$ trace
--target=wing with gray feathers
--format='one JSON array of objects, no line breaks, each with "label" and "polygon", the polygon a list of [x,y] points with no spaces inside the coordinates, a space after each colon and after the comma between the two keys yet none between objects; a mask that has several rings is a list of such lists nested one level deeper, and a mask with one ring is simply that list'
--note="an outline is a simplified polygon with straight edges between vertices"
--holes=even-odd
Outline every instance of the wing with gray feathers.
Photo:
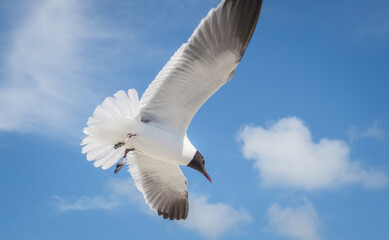
[{"label": "wing with gray feathers", "polygon": [[140,104],[142,120],[146,121],[166,130],[185,133],[194,115],[207,99],[232,78],[236,68],[250,40],[255,28],[263,0],[223,0],[217,8],[211,10],[201,22],[187,42],[180,47],[146,90],[141,99]]},{"label": "wing with gray feathers", "polygon": [[186,186],[187,182],[179,166],[179,165],[154,159],[148,156],[136,152],[132,152],[128,160],[130,166],[129,170],[136,186],[142,193],[148,205],[160,215],[162,215],[165,219],[169,218],[171,220],[176,219],[178,220],[187,218],[189,208],[188,203],[188,194]]}]

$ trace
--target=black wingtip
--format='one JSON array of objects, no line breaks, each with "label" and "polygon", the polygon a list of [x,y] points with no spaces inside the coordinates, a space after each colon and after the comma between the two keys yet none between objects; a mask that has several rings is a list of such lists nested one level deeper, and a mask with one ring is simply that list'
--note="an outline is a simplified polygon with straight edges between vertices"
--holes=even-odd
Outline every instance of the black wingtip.
[{"label": "black wingtip", "polygon": [[262,6],[262,0],[224,0],[223,11],[232,11],[228,15],[233,19],[230,19],[234,24],[236,36],[239,38],[242,44],[240,57],[241,59],[251,39],[256,27],[258,21]]},{"label": "black wingtip", "polygon": [[187,218],[189,209],[188,200],[186,199],[178,199],[173,201],[167,208],[163,206],[163,211],[161,208],[157,210],[158,215],[163,217],[164,219],[177,220],[184,220]]},{"label": "black wingtip", "polygon": [[[251,8],[252,6],[255,10],[254,9],[254,14],[249,15],[247,18],[248,22],[247,26],[250,27],[243,46],[243,51],[241,57],[243,57],[243,55],[249,43],[256,28],[261,10],[262,6],[262,0],[255,0],[251,1]],[[245,0],[240,0],[243,1]]]},{"label": "black wingtip", "polygon": [[246,49],[249,43],[256,28],[256,26],[258,22],[259,17],[262,7],[262,0],[259,0],[258,3],[258,4],[255,9],[257,9],[256,10],[251,26],[251,30],[250,28],[249,34],[244,45],[245,46],[244,49]]}]

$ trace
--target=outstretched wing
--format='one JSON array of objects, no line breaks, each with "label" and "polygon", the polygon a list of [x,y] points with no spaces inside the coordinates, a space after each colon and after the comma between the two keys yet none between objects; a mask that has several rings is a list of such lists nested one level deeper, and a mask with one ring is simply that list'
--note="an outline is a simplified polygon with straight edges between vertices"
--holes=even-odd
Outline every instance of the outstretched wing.
[{"label": "outstretched wing", "polygon": [[217,8],[211,10],[201,22],[187,42],[180,47],[146,90],[141,99],[140,104],[142,120],[170,131],[185,133],[194,115],[207,99],[232,78],[236,68],[250,40],[255,28],[263,0],[223,0]]},{"label": "outstretched wing", "polygon": [[186,219],[189,207],[188,204],[188,194],[186,186],[187,182],[178,164],[169,163],[157,160],[137,152],[131,152],[131,156],[129,156],[128,161],[130,166],[129,171],[131,174],[136,186],[142,193],[147,203],[153,210],[157,211],[158,215],[162,215],[165,219],[169,218],[170,220],[177,219]]}]

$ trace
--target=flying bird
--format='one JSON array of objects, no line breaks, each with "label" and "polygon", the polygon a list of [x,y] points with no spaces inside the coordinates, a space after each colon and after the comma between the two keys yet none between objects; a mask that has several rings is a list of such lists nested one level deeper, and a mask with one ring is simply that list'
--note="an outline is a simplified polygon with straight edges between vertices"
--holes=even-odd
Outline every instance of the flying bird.
[{"label": "flying bird", "polygon": [[165,219],[178,220],[187,218],[189,207],[188,202],[187,181],[181,170],[179,165],[187,166],[200,172],[212,183],[211,179],[206,170],[204,158],[200,152],[193,146],[187,136],[187,129],[192,119],[201,106],[222,86],[231,80],[239,63],[252,36],[259,16],[262,0],[223,0],[216,8],[212,9],[195,30],[187,42],[178,49],[148,87],[139,101],[137,91],[131,88],[127,93],[122,90],[104,100],[102,104],[97,106],[92,116],[88,119],[87,126],[84,130],[85,136],[81,144],[88,161],[94,161],[94,166],[107,169],[116,164],[115,174],[127,163],[132,177],[136,186],[143,195],[147,204]]}]

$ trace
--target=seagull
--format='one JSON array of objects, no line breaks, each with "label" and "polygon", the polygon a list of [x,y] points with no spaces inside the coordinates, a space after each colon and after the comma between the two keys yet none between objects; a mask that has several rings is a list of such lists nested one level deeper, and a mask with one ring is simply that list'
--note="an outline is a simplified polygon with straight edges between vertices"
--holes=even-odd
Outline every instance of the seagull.
[{"label": "seagull", "polygon": [[86,153],[87,161],[94,161],[94,166],[105,170],[116,164],[115,174],[127,163],[129,167],[129,171],[137,188],[143,195],[146,203],[159,215],[165,219],[178,220],[187,218],[189,207],[188,200],[187,181],[181,170],[180,165],[187,166],[196,170],[205,176],[212,183],[211,179],[205,168],[204,156],[192,145],[187,136],[187,129],[192,119],[201,106],[222,86],[231,80],[239,63],[252,36],[257,23],[263,0],[222,0],[219,5],[211,10],[194,31],[189,40],[178,49],[148,87],[139,101],[137,91],[131,88],[127,93],[121,89],[111,97],[107,97],[102,104],[97,106],[84,129],[85,137],[82,141],[82,153]]}]

